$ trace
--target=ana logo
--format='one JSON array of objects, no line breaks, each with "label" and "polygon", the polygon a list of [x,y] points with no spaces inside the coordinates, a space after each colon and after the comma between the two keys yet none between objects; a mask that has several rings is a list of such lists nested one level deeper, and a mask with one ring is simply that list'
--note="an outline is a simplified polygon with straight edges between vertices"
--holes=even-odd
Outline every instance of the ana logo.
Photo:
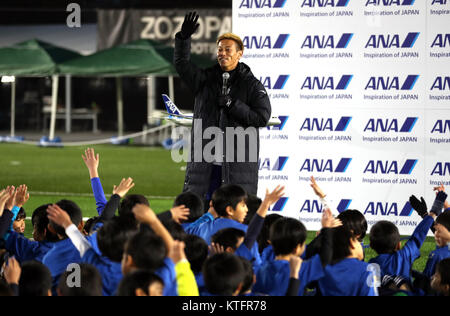
[{"label": "ana logo", "polygon": [[365,90],[371,89],[372,90],[412,90],[414,87],[420,75],[408,75],[404,82],[400,86],[400,81],[399,77],[371,77],[366,85]]},{"label": "ana logo", "polygon": [[448,45],[450,48],[450,34],[437,34],[436,38],[433,41],[431,48],[437,47],[442,48],[446,48]]},{"label": "ana logo", "polygon": [[323,35],[322,36],[314,35],[307,35],[301,47],[302,49],[307,48],[313,49],[340,48],[347,48],[348,45],[353,36],[353,33],[344,33],[338,40],[332,35],[327,36]]},{"label": "ana logo", "polygon": [[409,117],[400,125],[397,119],[380,119],[370,118],[365,127],[364,132],[398,132],[407,133],[411,132],[415,125],[418,119],[417,117]]},{"label": "ana logo", "polygon": [[352,118],[353,117],[341,117],[338,123],[335,125],[332,118],[305,118],[305,119],[299,131],[307,130],[305,131],[330,131],[341,132],[346,130]]},{"label": "ana logo", "polygon": [[372,6],[370,5],[377,6],[394,6],[392,5],[401,6],[409,6],[414,4],[415,0],[367,0],[366,5],[367,6]]},{"label": "ana logo", "polygon": [[353,77],[353,75],[343,75],[335,86],[335,81],[334,77],[307,77],[303,83],[301,89],[318,90],[346,90],[349,84]]},{"label": "ana logo", "polygon": [[286,1],[287,0],[272,0],[274,1],[268,0],[242,0],[239,9],[244,8],[252,9],[253,8],[259,9],[262,8],[281,8],[285,5]]},{"label": "ana logo", "polygon": [[274,83],[271,77],[260,77],[260,81],[264,86],[267,89],[272,90],[282,90],[290,76],[291,75],[280,75],[276,80]]},{"label": "ana logo", "polygon": [[374,215],[391,216],[393,215],[398,216],[402,216],[407,217],[411,215],[413,211],[413,209],[410,203],[406,202],[399,213],[399,208],[397,203],[379,202],[369,202],[369,203],[364,212],[364,215],[369,214]]},{"label": "ana logo", "polygon": [[449,133],[450,131],[450,120],[437,120],[432,129],[431,133],[441,133],[439,134]]},{"label": "ana logo", "polygon": [[274,204],[270,210],[273,211],[278,212],[282,212],[289,198],[287,197],[282,197]]},{"label": "ana logo", "polygon": [[435,4],[440,5],[445,5],[447,4],[447,0],[433,0],[432,5],[437,5]]},{"label": "ana logo", "polygon": [[333,159],[305,159],[299,172],[318,172],[345,173],[352,159],[353,158],[341,158],[335,169],[333,166]]},{"label": "ana logo", "polygon": [[290,116],[278,116],[278,117],[281,122],[279,125],[272,126],[268,126],[267,129],[270,130],[275,130],[282,131],[289,117]]},{"label": "ana logo", "polygon": [[345,7],[349,4],[349,0],[303,0],[301,8],[302,7],[312,7],[310,8],[317,7]]},{"label": "ana logo", "polygon": [[402,43],[400,39],[400,35],[396,34],[380,35],[371,35],[365,47],[366,48],[411,48],[413,47],[420,33],[414,33],[410,32]]},{"label": "ana logo", "polygon": [[433,169],[432,173],[430,174],[433,175],[446,176],[450,175],[450,162],[437,162],[437,163]]},{"label": "ana logo", "polygon": [[265,158],[263,161],[260,157],[259,162],[259,170],[266,170],[271,171],[269,170],[276,171],[282,171],[289,157],[282,156],[278,157],[278,158],[272,168],[271,166],[271,162],[270,158]]},{"label": "ana logo", "polygon": [[245,36],[243,39],[243,43],[245,48],[250,49],[280,49],[284,48],[285,45],[290,35],[291,34],[281,34],[274,40],[272,37],[268,36]]},{"label": "ana logo", "polygon": [[392,161],[370,160],[365,168],[364,173],[381,174],[397,174],[406,175],[411,174],[415,167],[418,161],[413,159],[408,159],[403,165],[399,172],[399,163],[396,161]]},{"label": "ana logo", "polygon": [[434,81],[432,86],[430,90],[438,90],[442,91],[446,90],[450,90],[450,76],[446,76],[448,77],[436,77],[435,81]]},{"label": "ana logo", "polygon": [[[300,210],[300,214],[301,212],[316,213],[322,213],[323,211],[323,206],[320,201],[316,200],[305,200]],[[348,199],[343,199],[343,201],[342,199],[337,207],[338,212],[341,213],[349,208],[349,204],[353,201]]]}]

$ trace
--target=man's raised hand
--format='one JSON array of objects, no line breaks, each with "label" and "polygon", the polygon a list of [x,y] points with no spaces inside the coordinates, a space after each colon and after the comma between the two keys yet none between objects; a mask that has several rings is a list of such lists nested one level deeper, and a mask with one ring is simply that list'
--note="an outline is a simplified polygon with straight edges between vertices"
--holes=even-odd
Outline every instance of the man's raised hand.
[{"label": "man's raised hand", "polygon": [[181,30],[181,35],[183,39],[187,39],[189,38],[195,33],[199,26],[199,23],[197,23],[199,16],[196,12],[189,12],[185,17]]}]

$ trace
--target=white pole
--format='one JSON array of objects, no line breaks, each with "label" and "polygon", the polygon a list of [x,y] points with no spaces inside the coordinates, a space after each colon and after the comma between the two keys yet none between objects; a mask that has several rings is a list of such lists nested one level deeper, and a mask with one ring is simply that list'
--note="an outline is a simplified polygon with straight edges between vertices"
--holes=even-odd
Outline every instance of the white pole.
[{"label": "white pole", "polygon": [[174,78],[173,76],[169,76],[168,78],[169,92],[169,96],[173,102],[175,102],[174,89]]},{"label": "white pole", "polygon": [[11,82],[11,135],[9,136],[14,137],[15,137],[15,116],[16,98],[16,83],[14,78],[14,81]]},{"label": "white pole", "polygon": [[155,78],[150,76],[148,77],[147,78],[147,124],[151,124],[151,117],[155,109]]},{"label": "white pole", "polygon": [[118,122],[118,135],[119,137],[123,136],[124,129],[123,112],[123,101],[122,84],[121,79],[120,77],[116,77],[116,82],[117,98],[117,102]]},{"label": "white pole", "polygon": [[65,78],[65,82],[66,102],[65,100],[66,107],[66,111],[65,116],[66,116],[65,120],[66,124],[65,125],[66,133],[71,133],[71,114],[72,102],[71,75],[66,75]]},{"label": "white pole", "polygon": [[55,131],[56,119],[57,109],[58,89],[59,78],[57,75],[53,75],[52,78],[52,100],[51,111],[50,132],[49,139],[50,141],[54,139],[55,137]]}]

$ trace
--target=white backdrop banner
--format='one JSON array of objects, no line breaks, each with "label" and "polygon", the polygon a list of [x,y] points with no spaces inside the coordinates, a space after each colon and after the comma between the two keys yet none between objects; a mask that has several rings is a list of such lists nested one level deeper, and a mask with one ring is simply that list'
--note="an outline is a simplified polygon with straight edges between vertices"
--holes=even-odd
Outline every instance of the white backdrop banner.
[{"label": "white backdrop banner", "polygon": [[234,0],[233,5],[233,31],[244,40],[245,49],[242,61],[250,66],[255,76],[261,80],[270,95],[273,114],[280,117],[282,125],[262,130],[259,170],[259,196],[263,196],[266,188],[273,188],[279,183],[287,186],[287,195],[273,207],[272,211],[300,219],[310,231],[320,229],[320,220],[323,207],[309,186],[309,178],[313,175],[326,193],[336,214],[347,209],[356,209],[364,213],[370,225],[382,219],[395,222],[402,234],[410,235],[421,220],[408,202],[410,195],[423,196],[431,208],[435,195],[432,188],[441,184],[450,185],[450,0]]}]

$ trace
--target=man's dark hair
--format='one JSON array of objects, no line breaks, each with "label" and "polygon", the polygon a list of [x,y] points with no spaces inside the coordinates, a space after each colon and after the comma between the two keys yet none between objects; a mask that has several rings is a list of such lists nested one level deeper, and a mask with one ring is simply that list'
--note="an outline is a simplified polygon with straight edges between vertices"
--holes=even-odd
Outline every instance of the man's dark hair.
[{"label": "man's dark hair", "polygon": [[185,253],[188,260],[191,266],[192,271],[196,274],[201,273],[203,265],[208,256],[208,245],[204,239],[195,235],[187,235],[184,240],[185,246]]},{"label": "man's dark hair", "polygon": [[371,228],[370,233],[370,247],[375,250],[379,254],[391,254],[395,252],[397,246],[400,241],[400,234],[398,228],[392,222],[386,221],[379,221]]},{"label": "man's dark hair", "polygon": [[[56,203],[62,210],[66,211],[70,218],[72,222],[75,226],[79,226],[79,225],[82,221],[82,212],[78,205],[75,202],[67,200],[62,200]],[[50,224],[53,228],[57,234],[64,237],[64,239],[68,238],[66,234],[65,233],[65,229],[61,226],[57,225],[51,221],[50,220]]]},{"label": "man's dark hair", "polygon": [[247,199],[246,202],[248,208],[248,212],[243,224],[248,225],[258,210],[261,204],[262,204],[262,200],[258,197],[255,195],[249,194]]},{"label": "man's dark hair", "polygon": [[242,201],[246,201],[247,197],[247,193],[241,186],[237,185],[227,184],[222,186],[213,193],[212,199],[212,203],[215,210],[219,216],[224,217],[228,216],[226,209],[230,205],[232,209],[236,209],[237,205]]},{"label": "man's dark hair", "polygon": [[245,272],[243,264],[239,257],[233,254],[224,252],[224,253],[214,254],[207,259],[203,268],[203,276],[206,288],[209,293],[215,295],[228,296],[232,296],[243,282],[245,277]]},{"label": "man's dark hair", "polygon": [[354,237],[358,237],[358,241],[362,242],[367,233],[368,225],[366,220],[364,216],[360,211],[356,210],[347,210],[339,214],[337,218],[341,220],[342,224],[350,231],[353,233]]},{"label": "man's dark hair", "polygon": [[244,273],[245,275],[240,293],[239,292],[240,295],[244,294],[250,290],[252,289],[253,285],[254,277],[254,273],[252,263],[248,260],[242,257],[238,258],[241,259],[244,269]]},{"label": "man's dark hair", "polygon": [[229,247],[231,247],[234,251],[237,249],[237,245],[239,240],[239,238],[245,238],[246,233],[243,231],[239,229],[233,228],[226,228],[218,231],[211,237],[211,242],[221,245],[225,250]]},{"label": "man's dark hair", "polygon": [[117,296],[136,296],[136,290],[139,289],[143,290],[148,296],[149,294],[148,290],[151,284],[158,282],[164,286],[164,282],[159,276],[149,271],[145,270],[136,270],[126,275],[121,281],[118,287]]},{"label": "man's dark hair", "polygon": [[125,253],[131,256],[133,260],[134,264],[138,269],[142,269],[152,271],[156,270],[162,266],[167,255],[168,251],[162,239],[154,233],[148,230],[140,231],[132,237],[127,243],[125,247]]},{"label": "man's dark hair", "polygon": [[128,219],[119,217],[114,217],[106,222],[99,230],[97,234],[98,247],[102,254],[114,262],[121,262],[126,242],[137,232],[137,228],[134,222]]},{"label": "man's dark hair", "polygon": [[351,238],[355,238],[352,232],[344,226],[333,228],[333,249],[332,264],[336,264],[350,255],[351,255],[350,247],[351,245]]},{"label": "man's dark hair", "polygon": [[50,222],[48,218],[47,208],[52,204],[46,204],[39,207],[33,212],[31,221],[34,228],[38,234],[44,236],[44,240],[42,241],[51,242],[55,242],[59,241],[59,240],[58,236],[53,233],[49,230],[48,231],[48,226]]},{"label": "man's dark hair", "polygon": [[80,282],[79,286],[69,286],[72,276],[73,271],[65,271],[61,276],[59,280],[58,289],[60,296],[102,296],[102,279],[100,274],[96,267],[92,265],[88,264],[79,264],[80,270],[80,274],[79,278]]},{"label": "man's dark hair", "polygon": [[439,224],[443,226],[450,232],[450,211],[446,211],[446,212],[441,213],[436,219],[435,223]]},{"label": "man's dark hair", "polygon": [[28,261],[23,264],[19,282],[19,296],[26,296],[30,297],[41,296],[48,296],[48,292],[52,289],[52,277],[50,272],[48,268],[43,264],[39,262],[35,261]]},{"label": "man's dark hair", "polygon": [[189,208],[189,214],[188,219],[184,222],[189,223],[194,222],[204,214],[204,207],[202,199],[194,192],[187,191],[182,193],[177,196],[175,200],[173,205],[174,207],[182,205],[185,205],[185,207]]},{"label": "man's dark hair", "polygon": [[257,240],[258,244],[259,252],[262,253],[264,249],[270,245],[269,243],[270,233],[270,228],[274,222],[283,217],[284,216],[274,213],[265,217],[264,221],[263,226]]},{"label": "man's dark hair", "polygon": [[136,204],[143,204],[147,206],[150,206],[149,202],[145,196],[141,195],[127,195],[122,201],[120,205],[118,213],[120,217],[124,217],[132,219],[135,219],[133,212],[132,214],[132,210]]},{"label": "man's dark hair", "polygon": [[293,218],[284,217],[279,219],[271,226],[270,231],[270,241],[274,251],[275,255],[287,255],[292,253],[296,248],[300,244],[304,244],[307,237],[307,231],[304,225],[298,220]]}]

